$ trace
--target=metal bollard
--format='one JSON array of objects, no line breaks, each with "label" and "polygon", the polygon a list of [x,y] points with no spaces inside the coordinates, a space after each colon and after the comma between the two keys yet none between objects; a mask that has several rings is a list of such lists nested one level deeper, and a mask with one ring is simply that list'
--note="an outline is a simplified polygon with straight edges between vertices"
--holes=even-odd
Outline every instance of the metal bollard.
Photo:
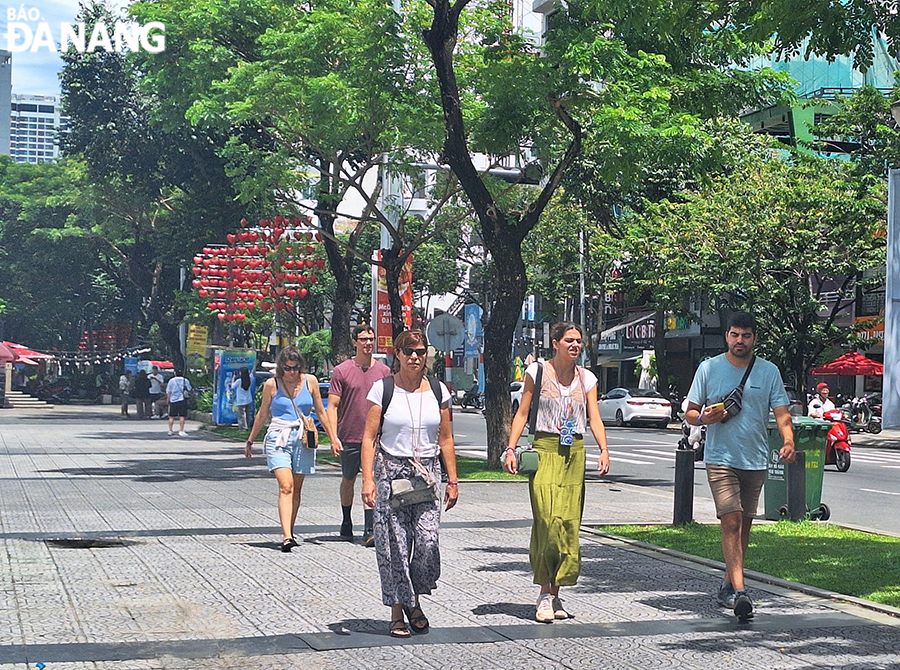
[{"label": "metal bollard", "polygon": [[787,465],[787,495],[788,517],[791,521],[799,521],[805,519],[807,511],[806,506],[806,478],[805,453],[797,450],[795,462]]},{"label": "metal bollard", "polygon": [[674,513],[673,524],[677,526],[692,523],[694,484],[695,457],[693,449],[676,449],[674,492]]}]

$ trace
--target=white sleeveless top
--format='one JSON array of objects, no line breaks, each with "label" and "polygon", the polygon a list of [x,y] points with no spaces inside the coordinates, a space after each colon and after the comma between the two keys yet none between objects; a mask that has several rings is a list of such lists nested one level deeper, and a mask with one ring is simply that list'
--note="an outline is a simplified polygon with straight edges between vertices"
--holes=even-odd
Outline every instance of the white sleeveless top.
[{"label": "white sleeveless top", "polygon": [[[559,434],[562,421],[570,415],[575,417],[575,433],[584,434],[587,428],[587,416],[586,405],[587,393],[597,385],[597,378],[593,373],[578,366],[572,384],[565,386],[559,384],[552,363],[544,362],[536,423],[536,431]],[[525,370],[534,382],[537,375],[538,363],[533,363]]]}]

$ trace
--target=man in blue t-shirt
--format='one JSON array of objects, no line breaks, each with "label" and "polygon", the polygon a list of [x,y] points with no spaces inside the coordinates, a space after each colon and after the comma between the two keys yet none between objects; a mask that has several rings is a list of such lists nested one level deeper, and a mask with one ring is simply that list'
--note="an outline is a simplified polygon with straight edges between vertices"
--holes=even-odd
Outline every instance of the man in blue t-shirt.
[{"label": "man in blue t-shirt", "polygon": [[[721,525],[723,554],[726,565],[726,577],[718,593],[719,604],[733,608],[737,617],[746,618],[752,614],[753,606],[745,588],[743,569],[753,518],[756,513],[760,491],[765,480],[768,461],[767,427],[769,410],[773,411],[783,443],[778,455],[783,462],[792,463],[795,457],[792,421],[788,408],[789,402],[778,367],[753,355],[756,336],[756,319],[748,312],[736,312],[730,316],[725,336],[728,352],[702,362],[698,369],[688,395],[687,424],[707,426],[705,457],[707,475]],[[740,412],[730,415],[720,404],[725,395],[738,386],[752,362],[752,367],[744,387]]]}]

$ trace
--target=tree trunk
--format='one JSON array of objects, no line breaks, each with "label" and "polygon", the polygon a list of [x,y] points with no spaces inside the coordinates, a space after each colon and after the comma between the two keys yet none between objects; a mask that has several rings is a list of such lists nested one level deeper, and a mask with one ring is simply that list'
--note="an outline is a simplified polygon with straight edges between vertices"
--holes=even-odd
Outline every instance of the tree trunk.
[{"label": "tree trunk", "polygon": [[572,135],[572,142],[537,197],[520,216],[512,217],[500,209],[474,165],[468,146],[462,111],[462,104],[453,64],[453,56],[459,28],[459,16],[470,0],[458,0],[451,6],[449,0],[433,0],[433,22],[422,34],[432,58],[440,89],[446,135],[442,157],[450,166],[467,196],[480,223],[482,238],[493,259],[496,270],[495,300],[485,327],[486,415],[489,467],[500,467],[500,456],[508,439],[511,416],[509,388],[511,346],[515,328],[527,288],[527,281],[521,247],[523,240],[534,227],[559,186],[564,172],[581,151],[581,129],[559,100],[551,101],[560,121]]},{"label": "tree trunk", "polygon": [[323,242],[330,269],[335,279],[336,286],[333,301],[331,331],[331,353],[333,361],[338,364],[354,355],[354,349],[351,343],[351,314],[357,298],[354,285],[352,235],[351,239],[351,249],[344,255],[335,239],[335,211],[340,197],[333,192],[336,186],[330,175],[331,162],[321,161],[319,167],[320,180],[317,186],[317,205],[315,212],[321,229],[326,233],[323,237]]}]

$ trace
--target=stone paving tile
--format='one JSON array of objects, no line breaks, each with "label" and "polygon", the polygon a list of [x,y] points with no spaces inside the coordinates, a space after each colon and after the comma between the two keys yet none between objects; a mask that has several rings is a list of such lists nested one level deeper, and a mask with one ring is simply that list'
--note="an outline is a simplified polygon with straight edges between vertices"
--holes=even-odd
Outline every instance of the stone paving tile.
[{"label": "stone paving tile", "polygon": [[[757,628],[727,630],[732,618],[712,600],[720,572],[585,535],[582,580],[561,595],[576,619],[546,627],[533,621],[536,587],[532,584],[527,549],[531,523],[525,485],[465,483],[458,507],[444,515],[441,536],[443,574],[436,592],[422,601],[435,633],[411,643],[322,651],[275,646],[269,654],[235,652],[234,641],[277,639],[342,630],[376,633],[383,645],[390,611],[382,604],[373,551],[359,545],[337,541],[339,470],[327,466],[306,481],[297,528],[301,546],[288,555],[277,551],[276,485],[260,457],[247,463],[237,447],[193,433],[189,440],[166,440],[163,422],[120,422],[111,411],[70,409],[51,419],[12,420],[0,411],[0,670],[24,665],[3,665],[4,645],[75,643],[82,651],[97,643],[168,643],[193,640],[212,646],[205,659],[160,654],[146,661],[139,652],[129,661],[51,664],[47,670],[62,668],[368,668],[381,665],[423,668],[695,668],[888,668],[900,658],[900,629],[868,622],[845,628],[793,628],[772,633],[765,616],[834,614],[827,603],[778,589],[752,588],[759,615]],[[671,492],[602,481],[589,482],[584,519],[598,523],[671,521]],[[40,537],[89,536],[131,539],[135,544],[111,548],[69,549],[44,543]],[[522,640],[451,645],[440,641],[440,631],[469,635],[486,629],[521,632]],[[584,625],[646,625],[653,634],[582,637]],[[695,518],[714,520],[711,500],[695,498]],[[363,513],[357,504],[354,515],[359,530]],[[665,635],[678,623],[685,632]]]}]

